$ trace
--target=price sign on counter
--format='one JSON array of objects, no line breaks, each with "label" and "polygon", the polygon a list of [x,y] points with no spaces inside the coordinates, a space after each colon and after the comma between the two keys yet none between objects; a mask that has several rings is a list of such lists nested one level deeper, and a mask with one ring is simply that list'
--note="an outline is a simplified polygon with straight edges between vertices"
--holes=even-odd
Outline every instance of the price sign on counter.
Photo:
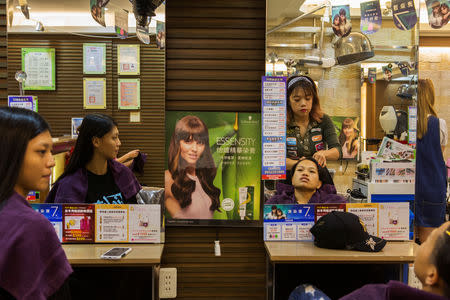
[{"label": "price sign on counter", "polygon": [[263,76],[262,79],[262,180],[286,179],[286,77],[275,77]]}]

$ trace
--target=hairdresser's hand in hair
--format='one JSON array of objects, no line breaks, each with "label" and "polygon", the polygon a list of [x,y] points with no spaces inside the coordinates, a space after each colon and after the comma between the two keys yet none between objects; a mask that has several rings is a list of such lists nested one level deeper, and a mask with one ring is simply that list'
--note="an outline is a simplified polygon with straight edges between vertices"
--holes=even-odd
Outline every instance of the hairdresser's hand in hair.
[{"label": "hairdresser's hand in hair", "polygon": [[300,160],[306,157],[304,157],[304,156],[300,158],[301,159],[295,160],[290,158],[286,158],[286,166],[287,170],[291,170],[294,165]]},{"label": "hairdresser's hand in hair", "polygon": [[326,165],[326,152],[325,150],[322,150],[318,151],[313,154],[313,158],[318,162],[320,166],[325,167]]},{"label": "hairdresser's hand in hair", "polygon": [[123,164],[129,168],[134,158],[139,154],[140,150],[136,149],[137,150],[133,150],[118,158],[117,157],[117,161]]}]

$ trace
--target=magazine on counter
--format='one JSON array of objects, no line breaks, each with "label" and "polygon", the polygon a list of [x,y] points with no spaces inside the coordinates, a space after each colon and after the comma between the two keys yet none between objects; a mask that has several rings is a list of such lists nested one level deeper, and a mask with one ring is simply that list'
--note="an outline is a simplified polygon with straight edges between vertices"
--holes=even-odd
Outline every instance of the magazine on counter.
[{"label": "magazine on counter", "polygon": [[393,160],[402,160],[406,159],[410,160],[415,158],[415,150],[411,147],[407,145],[398,142],[394,140],[387,137],[384,137],[382,141],[381,145],[377,154],[377,157],[380,157],[384,159]]}]

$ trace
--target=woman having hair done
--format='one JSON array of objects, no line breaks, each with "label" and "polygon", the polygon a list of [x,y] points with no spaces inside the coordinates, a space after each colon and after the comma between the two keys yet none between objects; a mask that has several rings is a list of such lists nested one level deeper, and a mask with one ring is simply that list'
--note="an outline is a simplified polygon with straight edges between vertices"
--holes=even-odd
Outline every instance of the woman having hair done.
[{"label": "woman having hair done", "polygon": [[141,187],[131,170],[115,160],[121,143],[118,137],[119,133],[116,122],[109,116],[102,114],[90,114],[85,116],[79,129],[79,133],[75,147],[69,162],[64,172],[58,179],[51,190],[46,200],[49,203],[92,203],[111,204],[136,203],[136,194],[140,191]]},{"label": "woman having hair done", "polygon": [[25,198],[31,190],[44,190],[48,188],[51,169],[55,165],[52,155],[52,139],[49,126],[43,118],[33,111],[18,108],[0,107],[0,173],[2,177],[0,184],[0,299],[58,299],[63,293],[66,280],[73,271],[62,248],[52,225],[44,216],[33,210]]},{"label": "woman having hair done", "polygon": [[326,168],[320,166],[314,158],[302,158],[294,165],[290,172],[290,176],[292,183],[292,185],[279,182],[277,184],[276,194],[268,200],[265,204],[297,204],[320,203],[346,203],[346,199],[336,193],[336,190],[331,176]]},{"label": "woman having hair done", "polygon": [[445,222],[446,196],[447,186],[447,172],[443,155],[448,136],[446,124],[444,120],[438,118],[434,108],[435,98],[434,87],[431,79],[419,79],[418,84],[418,97],[417,138],[416,161],[415,198],[414,202],[415,208],[415,228],[420,242],[424,242],[432,230],[438,227]]},{"label": "woman having hair done", "polygon": [[292,166],[302,157],[312,157],[322,166],[326,166],[326,160],[339,160],[342,156],[342,150],[338,140],[334,125],[329,116],[323,113],[321,109],[317,89],[313,80],[306,76],[295,76],[289,78],[287,82],[287,121],[286,144],[287,155],[286,164],[288,170],[291,170]]},{"label": "woman having hair done", "polygon": [[214,211],[219,211],[220,201],[219,197],[221,191],[213,183],[216,173],[216,168],[209,145],[209,136],[207,127],[201,119],[195,116],[190,115],[184,117],[177,122],[170,144],[168,154],[168,170],[165,171],[165,202],[166,208],[173,218],[184,219],[212,219]]}]

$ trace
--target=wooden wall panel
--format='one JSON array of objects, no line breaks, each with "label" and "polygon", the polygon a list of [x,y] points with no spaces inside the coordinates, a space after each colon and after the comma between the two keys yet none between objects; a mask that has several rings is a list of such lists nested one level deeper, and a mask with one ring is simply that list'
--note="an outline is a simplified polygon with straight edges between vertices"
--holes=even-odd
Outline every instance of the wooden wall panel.
[{"label": "wooden wall panel", "polygon": [[260,84],[261,78],[264,74],[265,40],[265,1],[225,1],[221,0],[203,1],[198,0],[192,1],[172,0],[167,6],[167,87],[166,110],[235,111],[238,106],[240,111],[260,111]]},{"label": "wooden wall panel", "polygon": [[0,106],[3,106],[7,104],[7,75],[8,77],[7,70],[7,29],[6,4],[6,0],[0,0]]},{"label": "wooden wall panel", "polygon": [[[90,38],[71,35],[21,34],[10,34],[8,44],[8,94],[19,94],[18,85],[14,78],[15,72],[21,69],[21,47],[50,47],[56,49],[56,91],[25,91],[25,94],[38,96],[38,102],[39,112],[49,121],[54,137],[71,133],[71,117],[81,117],[89,113],[98,112],[111,115],[119,124],[120,137],[122,144],[119,156],[133,149],[139,149],[149,155],[144,176],[138,177],[141,183],[153,186],[163,186],[164,156],[164,109],[165,87],[165,53],[153,45],[144,45],[136,39],[128,39],[124,41],[110,37],[102,38]],[[141,123],[129,123],[129,110],[118,110],[117,92],[118,88],[117,61],[117,47],[118,43],[140,44],[141,68],[141,74],[137,76],[120,76],[120,78],[141,78]],[[107,110],[83,110],[83,77],[102,77],[107,79],[106,95],[107,99]],[[83,75],[82,71],[83,43],[106,43],[106,75]]]},{"label": "wooden wall panel", "polygon": [[[260,82],[265,66],[265,1],[213,0],[209,1],[197,0],[190,1],[172,0],[167,2],[166,12],[167,24],[167,39],[166,110],[221,111],[260,111]],[[266,256],[264,248],[262,228],[167,227],[166,232],[166,242],[161,267],[176,267],[178,271],[177,299],[189,300],[214,299],[265,299],[266,267]],[[218,257],[214,256],[214,241],[217,236],[220,241],[222,256]]]}]

